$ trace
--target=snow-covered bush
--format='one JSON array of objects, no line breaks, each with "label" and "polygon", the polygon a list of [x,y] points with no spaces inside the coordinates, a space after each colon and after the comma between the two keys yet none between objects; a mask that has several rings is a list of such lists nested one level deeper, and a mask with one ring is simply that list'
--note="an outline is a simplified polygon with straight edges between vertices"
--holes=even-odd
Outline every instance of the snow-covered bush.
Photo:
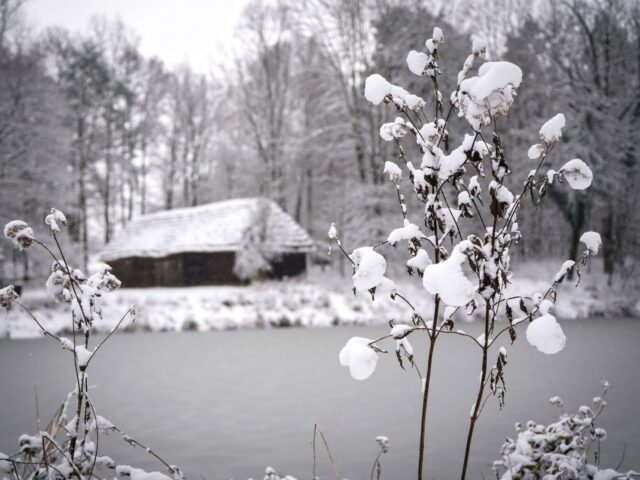
[{"label": "snow-covered bush", "polygon": [[[508,152],[500,132],[500,117],[506,117],[517,96],[517,90],[523,80],[521,68],[507,61],[483,62],[473,75],[474,64],[485,59],[487,48],[482,42],[475,41],[457,76],[456,89],[449,95],[448,110],[444,111],[444,95],[439,89],[439,51],[446,40],[438,27],[425,44],[425,52],[410,51],[406,64],[413,74],[426,78],[433,86],[433,98],[422,99],[375,73],[366,78],[364,96],[373,105],[387,104],[393,111],[391,121],[380,126],[381,139],[396,144],[398,155],[396,161],[386,161],[382,172],[388,177],[399,203],[398,224],[389,226],[389,237],[371,239],[370,245],[360,246],[349,253],[342,244],[339,225],[331,224],[328,237],[353,264],[353,293],[368,293],[372,296],[386,295],[407,306],[404,318],[390,319],[391,332],[383,338],[371,340],[358,337],[350,339],[339,354],[340,363],[348,367],[353,377],[362,381],[374,372],[379,353],[387,353],[382,344],[387,338],[395,343],[396,358],[404,369],[405,361],[420,375],[422,386],[422,407],[420,423],[418,478],[422,480],[427,412],[434,349],[440,335],[456,335],[476,344],[480,353],[480,373],[477,391],[472,402],[461,476],[465,479],[475,425],[488,396],[494,395],[501,406],[505,400],[505,372],[508,357],[506,348],[499,343],[506,333],[512,343],[517,337],[516,326],[526,324],[526,339],[542,353],[553,354],[563,349],[567,340],[553,313],[558,285],[580,269],[600,247],[600,235],[589,231],[581,237],[586,249],[579,258],[567,260],[549,283],[548,290],[523,296],[509,296],[507,290],[513,278],[509,251],[524,237],[518,226],[518,213],[528,201],[537,208],[549,188],[587,189],[593,181],[592,171],[581,159],[573,159],[546,172],[552,150],[561,139],[566,120],[563,114],[557,114],[538,129],[539,140],[526,152]],[[433,299],[433,312],[418,311],[415,302],[405,296],[387,276],[387,261],[383,250],[406,245],[406,271],[423,284],[425,294]],[[511,156],[529,156],[531,169],[522,185],[511,182]],[[479,314],[483,317],[484,332],[476,338],[454,327],[457,320]],[[460,117],[470,130],[451,151],[448,125],[455,116]],[[419,367],[410,342],[418,333],[429,348],[425,364]],[[420,206],[418,211],[410,212],[402,188],[412,189]]]},{"label": "snow-covered bush", "polygon": [[244,233],[241,247],[236,254],[233,270],[234,274],[240,279],[244,281],[249,281],[263,277],[270,272],[273,255],[269,250],[266,239],[267,239],[268,218],[270,210],[269,206],[265,204],[261,204],[255,214],[249,227]]},{"label": "snow-covered bush", "polygon": [[[67,225],[65,214],[53,208],[44,221],[49,226],[55,247],[51,247],[34,235],[33,229],[20,219],[9,222],[4,229],[5,236],[22,249],[36,246],[45,250],[52,257],[52,266],[46,285],[48,294],[56,301],[68,305],[70,338],[60,336],[48,330],[32,311],[22,303],[14,287],[10,285],[0,290],[0,306],[7,311],[14,307],[19,308],[34,321],[43,334],[58,343],[61,349],[70,353],[69,357],[74,366],[73,387],[54,416],[46,427],[33,434],[20,435],[17,452],[9,455],[0,452],[0,478],[9,480],[60,479],[89,480],[113,475],[120,480],[180,480],[184,478],[179,468],[169,464],[156,453],[136,440],[105,418],[97,413],[90,394],[89,368],[96,355],[110,337],[126,320],[135,318],[135,307],[129,308],[110,332],[99,343],[92,342],[92,333],[102,318],[101,300],[103,295],[120,287],[120,282],[111,272],[110,267],[106,266],[96,273],[88,277],[78,269],[73,269],[68,263],[59,242],[58,236]],[[99,452],[100,436],[109,433],[118,435],[133,447],[138,446],[161,462],[169,475],[158,472],[149,472],[126,465],[120,465],[111,458]]]},{"label": "snow-covered bush", "polygon": [[[621,473],[609,468],[600,468],[600,442],[607,439],[607,430],[596,426],[596,421],[608,403],[604,399],[609,388],[609,382],[603,381],[603,394],[593,398],[594,408],[584,405],[579,408],[577,413],[565,414],[561,415],[558,421],[545,426],[529,420],[524,427],[520,422],[516,424],[517,439],[508,438],[500,450],[502,458],[493,463],[494,470],[500,474],[500,480],[531,480],[540,479],[587,480],[626,480],[637,477],[640,473],[632,471]],[[563,407],[563,401],[558,396],[550,398],[550,404]],[[591,455],[594,463],[588,463]]]}]

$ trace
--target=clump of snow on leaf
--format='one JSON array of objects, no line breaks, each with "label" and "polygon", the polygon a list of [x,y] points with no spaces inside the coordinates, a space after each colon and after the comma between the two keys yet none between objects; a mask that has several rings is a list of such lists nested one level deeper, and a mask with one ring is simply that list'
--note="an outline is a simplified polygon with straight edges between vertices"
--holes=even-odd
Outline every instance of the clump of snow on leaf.
[{"label": "clump of snow on leaf", "polygon": [[528,158],[531,159],[538,159],[544,153],[545,149],[544,145],[540,144],[535,144],[529,148],[528,153]]},{"label": "clump of snow on leaf", "polygon": [[463,306],[471,301],[475,293],[474,285],[466,277],[462,269],[465,257],[461,250],[460,245],[457,245],[452,252],[450,257],[445,261],[427,266],[424,272],[423,279],[423,283],[424,287],[429,293],[440,296],[445,304],[451,306]]},{"label": "clump of snow on leaf", "polygon": [[555,354],[561,351],[566,346],[566,338],[562,330],[555,317],[549,313],[533,320],[528,326],[526,332],[527,341],[539,351],[545,354]]},{"label": "clump of snow on leaf", "polygon": [[377,105],[381,103],[387,95],[391,94],[392,85],[379,74],[372,74],[365,80],[365,96],[368,101],[375,105]]},{"label": "clump of snow on leaf", "polygon": [[513,63],[504,61],[487,62],[480,66],[477,79],[470,85],[469,94],[480,100],[487,98],[490,94],[496,91],[501,90],[510,85],[517,88],[520,84],[522,80],[522,70]]},{"label": "clump of snow on leaf", "polygon": [[51,208],[51,213],[45,217],[45,224],[47,224],[53,232],[60,232],[61,227],[67,227],[68,223],[66,217],[64,213],[54,208]]},{"label": "clump of snow on leaf", "polygon": [[424,53],[413,50],[409,52],[406,60],[409,70],[414,74],[419,76],[423,74],[425,68],[428,62],[428,56]]},{"label": "clump of snow on leaf", "polygon": [[386,123],[381,126],[380,131],[380,136],[383,140],[387,141],[391,141],[402,138],[407,132],[406,125],[402,118],[397,118],[392,122]]},{"label": "clump of snow on leaf", "polygon": [[459,115],[465,117],[474,130],[478,131],[483,125],[489,125],[492,118],[506,114],[515,99],[516,89],[520,84],[522,79],[522,72],[519,67],[509,62],[488,62],[479,67],[479,75],[465,79],[459,78],[460,83],[459,89],[452,93],[451,101],[459,107]]},{"label": "clump of snow on leaf", "polygon": [[484,39],[479,38],[475,38],[472,42],[472,52],[474,55],[483,56],[486,52],[487,47],[486,42]]},{"label": "clump of snow on leaf", "polygon": [[421,248],[415,253],[417,254],[406,262],[407,267],[418,270],[423,273],[426,267],[432,263],[430,259],[426,250]]},{"label": "clump of snow on leaf", "polygon": [[378,359],[378,354],[369,346],[371,339],[360,337],[352,337],[341,350],[339,354],[339,360],[341,365],[349,367],[350,375],[357,380],[363,380],[371,376],[375,370]]},{"label": "clump of snow on leaf", "polygon": [[599,233],[593,231],[589,231],[582,234],[580,238],[580,242],[584,244],[589,252],[590,255],[597,255],[599,250],[602,245],[601,237]]},{"label": "clump of snow on leaf", "polygon": [[446,180],[455,173],[458,173],[463,166],[467,159],[463,145],[461,145],[453,150],[449,155],[445,155],[441,157],[439,170],[438,174],[440,179]]},{"label": "clump of snow on leaf", "polygon": [[79,345],[75,347],[75,353],[77,360],[78,366],[81,368],[85,368],[87,365],[93,354],[93,351],[89,350],[83,345]]},{"label": "clump of snow on leaf", "polygon": [[390,333],[393,338],[397,340],[406,337],[413,330],[412,326],[404,324],[395,324],[391,329]]},{"label": "clump of snow on leaf", "polygon": [[541,128],[539,132],[541,138],[544,142],[548,144],[556,142],[562,137],[562,129],[565,125],[565,118],[563,114],[559,113],[545,123]]},{"label": "clump of snow on leaf", "polygon": [[329,239],[333,240],[337,239],[337,229],[335,225],[335,223],[332,223],[328,231],[328,235]]},{"label": "clump of snow on leaf", "polygon": [[434,41],[438,43],[443,43],[444,41],[444,35],[442,31],[439,27],[434,27],[432,35],[433,42]]},{"label": "clump of snow on leaf", "polygon": [[9,311],[12,305],[13,301],[18,299],[19,297],[13,285],[10,285],[1,289],[0,290],[0,306],[6,310]]},{"label": "clump of snow on leaf", "polygon": [[567,181],[569,183],[570,187],[576,190],[582,190],[586,189],[591,185],[593,178],[593,174],[590,168],[586,164],[586,163],[579,159],[572,159],[563,165],[559,172]]},{"label": "clump of snow on leaf", "polygon": [[355,272],[352,276],[355,290],[366,291],[379,285],[383,282],[386,269],[386,261],[384,257],[378,253],[371,247],[362,247],[352,251],[351,258],[355,265]]},{"label": "clump of snow on leaf", "polygon": [[404,222],[404,226],[396,229],[391,232],[388,237],[387,240],[392,246],[396,246],[401,240],[410,240],[414,238],[425,238],[425,236],[420,230],[418,226],[405,219]]},{"label": "clump of snow on leaf", "polygon": [[504,185],[500,184],[494,180],[492,180],[489,186],[489,190],[495,197],[498,202],[508,205],[512,203],[514,199],[514,195]]},{"label": "clump of snow on leaf", "polygon": [[387,174],[389,176],[389,180],[395,183],[399,183],[401,178],[402,172],[398,165],[390,161],[386,161],[384,167],[383,174]]},{"label": "clump of snow on leaf", "polygon": [[14,245],[21,250],[30,246],[34,240],[34,233],[32,228],[25,222],[21,220],[14,220],[9,222],[5,225],[4,232],[5,237],[13,241]]},{"label": "clump of snow on leaf", "polygon": [[557,396],[554,396],[549,399],[549,403],[553,405],[558,407],[562,407],[564,404],[564,402],[561,397]]},{"label": "clump of snow on leaf", "polygon": [[575,261],[571,260],[566,260],[562,265],[558,272],[556,274],[553,281],[557,283],[562,281],[567,274],[571,271],[575,265]]},{"label": "clump of snow on leaf", "polygon": [[421,109],[426,105],[425,100],[418,96],[413,94],[408,94],[404,99],[405,102],[408,108],[416,111]]}]

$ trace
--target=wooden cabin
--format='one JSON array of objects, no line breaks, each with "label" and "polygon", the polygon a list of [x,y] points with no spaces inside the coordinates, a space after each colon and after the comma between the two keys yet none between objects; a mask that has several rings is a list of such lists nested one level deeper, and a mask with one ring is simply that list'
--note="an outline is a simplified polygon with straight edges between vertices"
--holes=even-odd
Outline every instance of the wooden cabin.
[{"label": "wooden cabin", "polygon": [[259,275],[278,279],[299,275],[306,271],[307,254],[314,250],[313,242],[305,230],[275,203],[263,198],[236,199],[193,207],[163,211],[138,217],[130,222],[100,253],[100,260],[108,263],[125,287],[187,286],[246,283],[250,278],[239,273],[238,262],[250,263],[255,260],[266,267]]}]

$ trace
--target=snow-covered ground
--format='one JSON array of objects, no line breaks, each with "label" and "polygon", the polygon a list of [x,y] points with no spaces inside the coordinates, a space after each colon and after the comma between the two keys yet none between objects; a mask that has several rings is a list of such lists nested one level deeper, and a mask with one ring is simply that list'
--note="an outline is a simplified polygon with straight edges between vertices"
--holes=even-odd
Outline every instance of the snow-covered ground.
[{"label": "snow-covered ground", "polygon": [[[247,286],[216,286],[181,288],[122,289],[106,295],[103,300],[104,319],[96,324],[97,331],[109,332],[130,306],[136,305],[136,319],[132,325],[129,320],[122,325],[125,330],[159,331],[216,330],[247,328],[291,327],[325,327],[341,325],[383,325],[393,319],[397,322],[410,323],[411,314],[409,308],[399,299],[393,301],[385,297],[377,297],[373,302],[367,294],[352,295],[350,277],[341,278],[332,271],[324,273],[313,271],[304,279],[258,283]],[[614,316],[621,317],[640,317],[640,300],[636,294],[606,287],[606,278],[598,272],[585,272],[578,288],[566,282],[560,287],[555,313],[559,319]],[[67,331],[70,327],[67,306],[58,304],[41,289],[27,289],[22,299],[44,325],[54,333]],[[515,276],[509,295],[530,295],[536,292],[545,292],[557,268],[557,262],[538,262],[525,265]],[[22,338],[41,336],[38,326],[20,309],[16,308],[0,317],[0,337]],[[396,282],[401,293],[413,303],[418,311],[428,318],[432,300],[417,278],[413,279],[398,274],[403,280]]]}]

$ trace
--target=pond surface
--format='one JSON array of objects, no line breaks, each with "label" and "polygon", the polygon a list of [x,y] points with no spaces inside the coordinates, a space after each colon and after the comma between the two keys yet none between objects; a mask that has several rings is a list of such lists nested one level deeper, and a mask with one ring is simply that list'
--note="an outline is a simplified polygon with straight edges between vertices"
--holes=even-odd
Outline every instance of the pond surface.
[{"label": "pond surface", "polygon": [[[261,478],[267,465],[302,479],[311,477],[313,458],[311,442],[314,424],[319,424],[329,442],[340,474],[351,479],[367,479],[377,450],[374,439],[378,434],[390,437],[391,449],[383,460],[383,479],[398,480],[415,478],[420,398],[419,380],[414,372],[401,370],[391,355],[382,356],[375,374],[363,383],[351,379],[347,369],[338,365],[339,348],[353,335],[375,338],[386,333],[386,328],[346,327],[332,329],[290,329],[170,334],[123,334],[112,337],[93,362],[91,381],[98,412],[170,461],[181,466],[190,479],[203,478],[210,480]],[[610,435],[602,445],[603,465],[616,467],[626,443],[626,467],[640,469],[640,321],[611,319],[563,322],[568,341],[566,349],[555,357],[541,354],[527,344],[523,334],[509,350],[506,405],[500,413],[495,400],[490,398],[476,431],[470,478],[494,478],[490,466],[506,436],[513,436],[515,421],[551,422],[563,411],[548,404],[549,396],[560,395],[572,412],[601,393],[600,382],[604,377],[613,384],[607,398],[609,406],[598,422]],[[48,420],[74,382],[68,354],[46,339],[0,341],[0,451],[14,453],[20,433],[35,431],[35,386],[38,392],[41,417]],[[426,463],[428,479],[458,478],[469,413],[479,370],[479,353],[468,339],[452,336],[440,340],[436,352]],[[148,469],[162,469],[143,450],[131,448],[114,435],[100,441],[101,451],[122,464],[132,464]],[[322,479],[332,478],[330,465],[324,451],[318,448],[318,471]],[[425,355],[416,338],[412,339],[419,360]],[[480,324],[461,327],[475,334]]]}]

